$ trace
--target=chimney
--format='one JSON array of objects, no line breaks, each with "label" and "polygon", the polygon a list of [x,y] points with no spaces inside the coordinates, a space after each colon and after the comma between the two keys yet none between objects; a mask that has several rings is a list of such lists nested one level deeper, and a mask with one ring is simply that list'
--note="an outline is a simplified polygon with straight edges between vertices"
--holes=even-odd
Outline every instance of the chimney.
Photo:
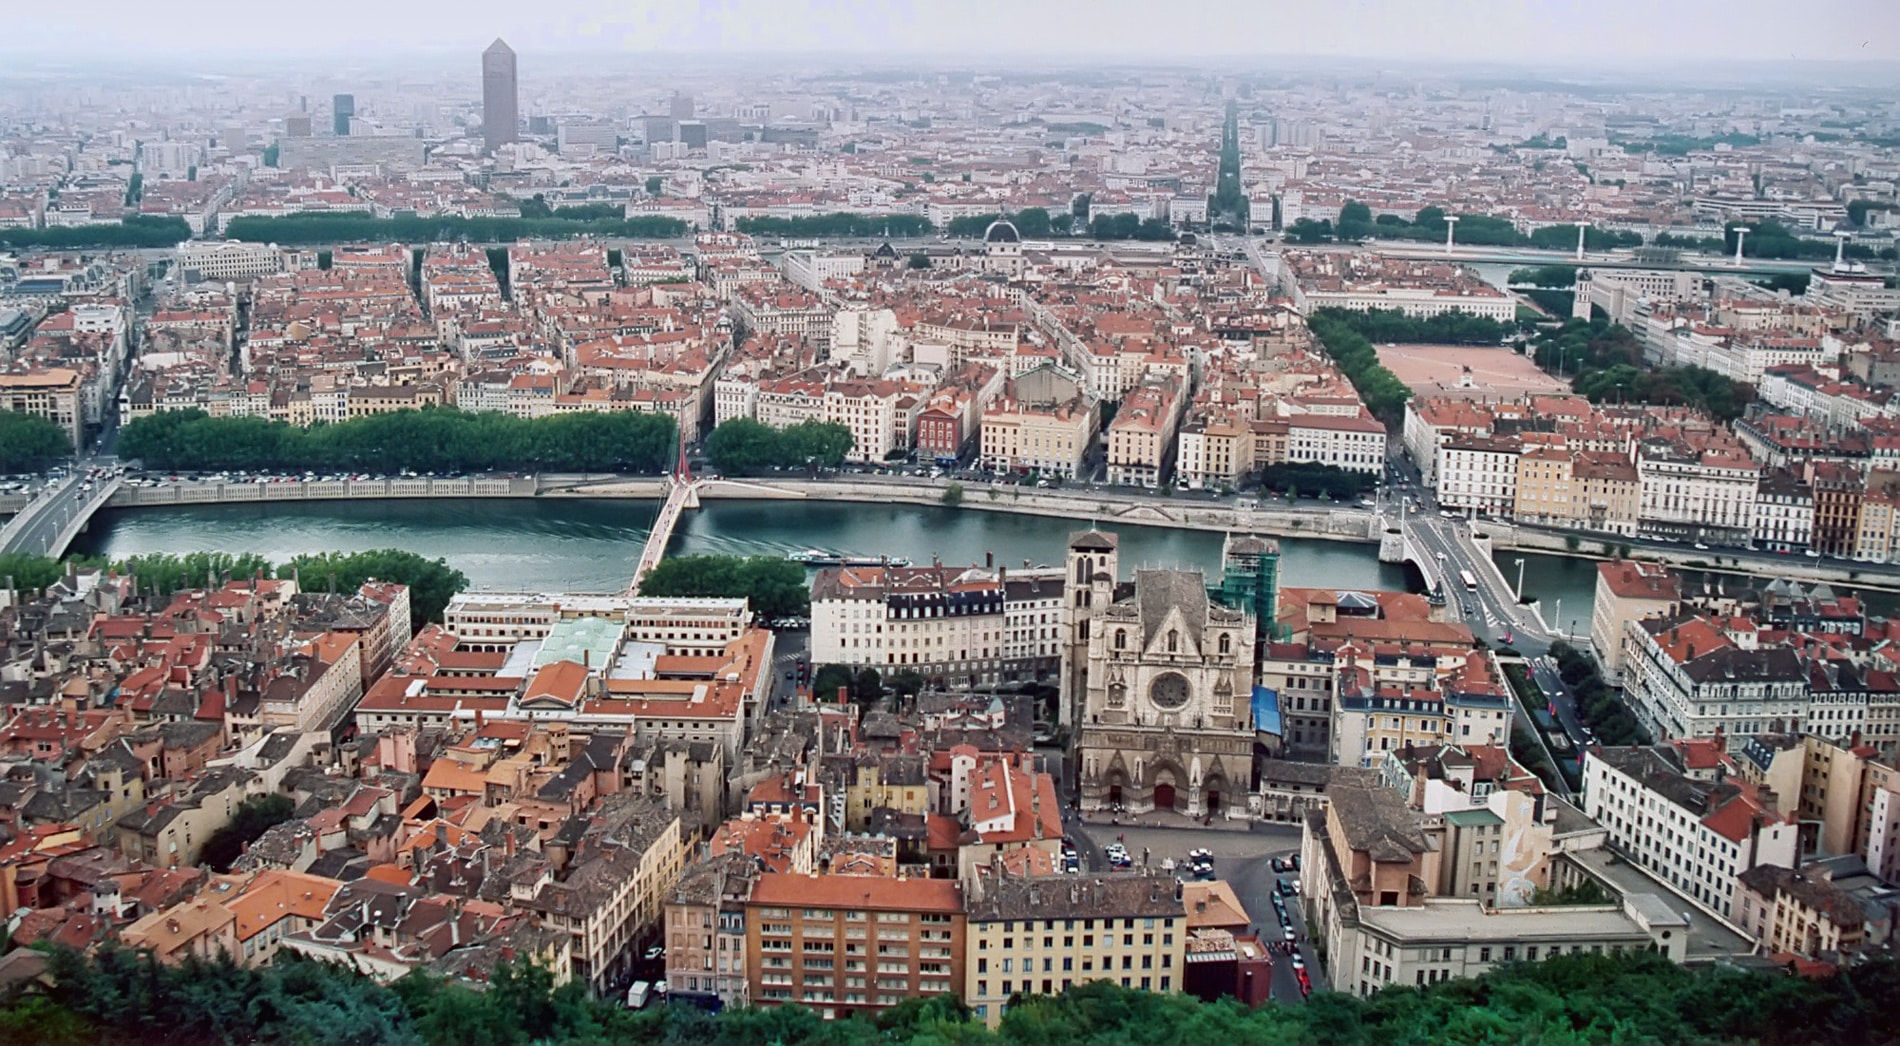
[{"label": "chimney", "polygon": [[985,555],[985,568],[992,568],[994,565],[994,558],[992,550],[986,550]]}]

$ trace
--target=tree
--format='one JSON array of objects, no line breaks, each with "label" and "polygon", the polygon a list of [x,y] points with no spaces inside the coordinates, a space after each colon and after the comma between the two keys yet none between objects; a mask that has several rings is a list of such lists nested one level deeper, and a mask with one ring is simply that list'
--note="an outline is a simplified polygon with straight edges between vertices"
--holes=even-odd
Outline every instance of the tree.
[{"label": "tree", "polygon": [[0,472],[38,471],[54,460],[72,454],[73,448],[68,431],[46,417],[0,409]]},{"label": "tree", "polygon": [[942,491],[941,500],[945,506],[955,507],[961,504],[966,493],[962,484],[953,482]]},{"label": "tree", "polygon": [[302,470],[308,468],[338,468],[376,472],[555,471],[610,471],[655,474],[671,465],[677,445],[677,425],[669,415],[630,411],[578,412],[526,420],[494,412],[465,412],[448,407],[401,411],[303,428],[255,417],[211,417],[198,410],[159,412],[133,421],[122,429],[118,453],[156,469]]},{"label": "tree", "polygon": [[183,554],[153,553],[131,557],[112,564],[113,573],[135,577],[138,590],[149,595],[164,597],[186,589],[221,586],[227,580],[247,579],[261,575],[270,576],[271,564],[261,556],[253,553],[234,554],[221,552],[198,551]]},{"label": "tree", "polygon": [[278,792],[248,798],[241,803],[231,821],[207,836],[200,852],[200,862],[220,872],[226,872],[247,847],[271,827],[290,819],[294,809],[294,802],[290,796]]},{"label": "tree", "polygon": [[851,669],[843,665],[829,664],[820,667],[813,678],[812,689],[813,699],[820,702],[829,700],[842,689],[848,693],[854,688],[855,677]]},{"label": "tree", "polygon": [[654,175],[647,178],[645,184],[645,190],[649,196],[657,197],[663,195],[664,179],[658,175]]},{"label": "tree", "polygon": [[300,587],[308,591],[333,591],[339,593],[353,593],[367,581],[374,580],[405,585],[409,588],[412,628],[418,628],[426,622],[440,622],[447,605],[454,595],[468,586],[468,577],[439,557],[431,560],[419,554],[401,549],[387,548],[351,553],[335,552],[297,556],[276,570],[280,578],[298,577]]},{"label": "tree", "polygon": [[769,617],[803,616],[809,613],[809,592],[803,565],[790,560],[770,556],[747,557],[715,555],[695,555],[665,558],[642,580],[641,593],[654,596],[719,597],[742,597],[749,600],[753,612]]},{"label": "tree", "polygon": [[916,270],[931,269],[932,262],[929,256],[923,253],[919,252],[910,255],[907,264],[909,269]]},{"label": "tree", "polygon": [[1356,201],[1348,201],[1341,209],[1340,216],[1336,228],[1340,239],[1361,239],[1372,233],[1374,224],[1370,209],[1366,204]]},{"label": "tree", "polygon": [[877,670],[867,666],[857,672],[852,683],[852,694],[854,699],[862,705],[875,701],[882,696],[882,680]]}]

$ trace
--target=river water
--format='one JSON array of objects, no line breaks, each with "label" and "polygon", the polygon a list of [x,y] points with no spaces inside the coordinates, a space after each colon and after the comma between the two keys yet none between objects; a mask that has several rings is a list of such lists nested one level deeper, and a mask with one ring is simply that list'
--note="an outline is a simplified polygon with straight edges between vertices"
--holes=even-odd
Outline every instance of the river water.
[{"label": "river water", "polygon": [[[308,552],[398,547],[446,560],[469,577],[473,588],[493,590],[612,591],[629,579],[659,503],[642,499],[540,499],[348,501],[218,505],[102,511],[73,550],[117,559],[143,553],[199,551],[255,552],[277,562]],[[828,502],[711,500],[682,518],[671,547],[673,553],[781,554],[812,548],[866,555],[889,554],[925,564],[935,555],[947,564],[982,563],[987,553],[1009,566],[1060,564],[1068,534],[1086,522],[965,509]],[[1404,570],[1377,562],[1375,545],[1282,538],[1282,583],[1289,586],[1406,589]],[[1218,571],[1222,535],[1200,531],[1118,525],[1124,575],[1139,566],[1176,566]],[[1546,619],[1554,616],[1561,598],[1563,615],[1587,629],[1595,575],[1594,563],[1562,557],[1526,554],[1524,593],[1541,599]],[[1497,557],[1508,579],[1516,581],[1516,553],[1504,552]]]}]

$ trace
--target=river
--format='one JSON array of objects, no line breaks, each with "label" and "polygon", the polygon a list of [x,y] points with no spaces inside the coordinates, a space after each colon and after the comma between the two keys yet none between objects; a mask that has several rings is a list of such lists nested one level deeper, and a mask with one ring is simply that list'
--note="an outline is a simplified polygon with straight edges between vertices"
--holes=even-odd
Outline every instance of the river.
[{"label": "river", "polygon": [[[659,504],[646,500],[538,498],[455,501],[335,501],[116,510],[100,513],[73,551],[117,559],[143,553],[209,550],[258,553],[275,562],[308,552],[398,547],[447,560],[483,590],[609,591],[626,584]],[[1001,564],[1061,564],[1067,534],[1088,524],[1054,518],[946,508],[829,502],[733,501],[721,499],[684,515],[671,544],[672,554],[722,553],[779,555],[812,547],[865,555],[887,554],[926,564],[934,555],[947,564],[981,563],[989,553]],[[1282,538],[1283,583],[1297,587],[1404,588],[1403,570],[1377,562],[1374,545]],[[1123,572],[1145,565],[1219,568],[1221,534],[1132,525],[1120,527]]]}]

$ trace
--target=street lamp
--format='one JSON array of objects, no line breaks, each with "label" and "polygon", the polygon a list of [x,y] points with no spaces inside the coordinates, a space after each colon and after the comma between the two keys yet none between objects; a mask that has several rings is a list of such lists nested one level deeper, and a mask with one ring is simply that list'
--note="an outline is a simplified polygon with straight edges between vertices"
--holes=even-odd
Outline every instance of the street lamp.
[{"label": "street lamp", "polygon": [[1517,601],[1521,604],[1523,601],[1523,587],[1525,564],[1525,559],[1520,556],[1516,558],[1518,573],[1516,589],[1516,595]]}]

